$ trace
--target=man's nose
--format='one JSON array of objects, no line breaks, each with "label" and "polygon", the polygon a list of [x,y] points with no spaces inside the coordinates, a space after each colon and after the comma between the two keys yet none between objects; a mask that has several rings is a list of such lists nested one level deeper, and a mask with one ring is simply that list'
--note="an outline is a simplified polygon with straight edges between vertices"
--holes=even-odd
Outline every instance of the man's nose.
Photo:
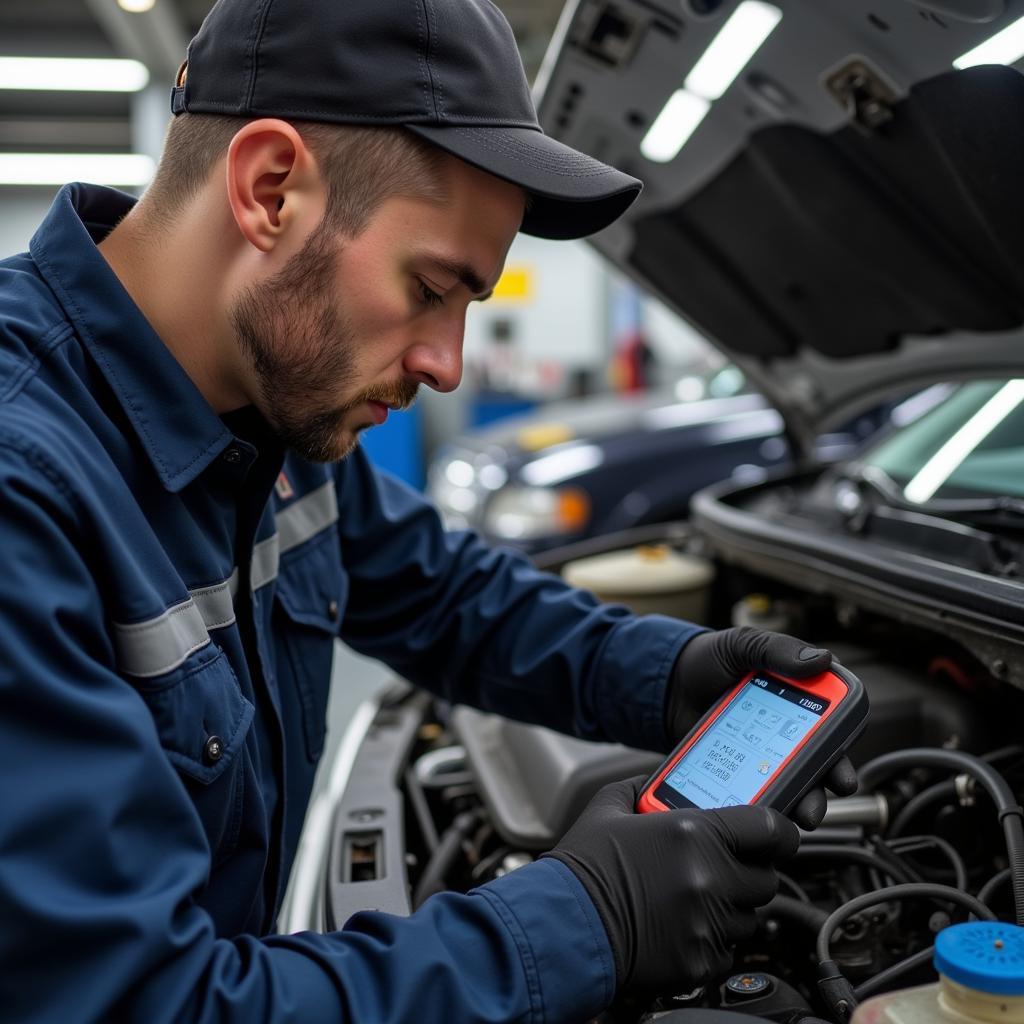
[{"label": "man's nose", "polygon": [[461,381],[463,366],[464,319],[460,318],[434,324],[429,340],[418,341],[407,351],[404,361],[404,369],[409,376],[439,392],[450,392],[456,389]]}]

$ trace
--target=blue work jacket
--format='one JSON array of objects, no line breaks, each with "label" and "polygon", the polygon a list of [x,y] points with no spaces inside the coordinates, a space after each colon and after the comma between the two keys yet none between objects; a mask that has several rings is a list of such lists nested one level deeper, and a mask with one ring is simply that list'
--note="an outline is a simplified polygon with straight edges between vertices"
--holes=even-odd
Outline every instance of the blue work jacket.
[{"label": "blue work jacket", "polygon": [[363,912],[334,934],[272,933],[323,741],[333,642],[337,636],[439,696],[583,736],[665,749],[662,713],[665,682],[679,651],[697,628],[664,617],[637,618],[536,570],[516,553],[488,548],[470,532],[447,533],[424,498],[370,465],[360,450],[333,466],[308,463],[285,451],[253,409],[217,416],[125,291],[96,246],[134,201],[113,190],[77,184],[62,189],[26,253],[0,261],[0,791],[0,1019],[15,1022],[206,1022],[580,1021],[607,1005],[616,981],[606,933],[584,888],[561,862],[541,860],[467,894],[440,894],[408,918]]}]

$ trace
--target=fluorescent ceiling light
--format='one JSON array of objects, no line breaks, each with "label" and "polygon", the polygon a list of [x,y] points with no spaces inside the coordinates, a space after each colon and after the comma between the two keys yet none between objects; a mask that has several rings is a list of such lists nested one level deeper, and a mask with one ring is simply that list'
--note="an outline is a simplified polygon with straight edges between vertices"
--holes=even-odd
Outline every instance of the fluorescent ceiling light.
[{"label": "fluorescent ceiling light", "polygon": [[138,61],[126,59],[0,57],[0,89],[75,91],[134,92],[141,90],[149,83],[149,72],[145,65]]},{"label": "fluorescent ceiling light", "polygon": [[932,456],[904,488],[904,496],[910,501],[919,503],[928,501],[974,450],[1024,399],[1024,379],[1012,379],[1001,388],[955,433]]},{"label": "fluorescent ceiling light", "polygon": [[959,69],[985,64],[1013,64],[1024,56],[1024,18],[1020,18],[976,47],[964,54],[953,62],[954,66]]},{"label": "fluorescent ceiling light", "polygon": [[142,13],[150,10],[154,7],[155,0],[117,0],[119,6],[124,10],[130,13]]},{"label": "fluorescent ceiling light", "polygon": [[714,100],[722,96],[767,38],[782,18],[782,12],[778,7],[760,0],[743,0],[710,44],[685,80],[684,85],[689,92],[709,100]]},{"label": "fluorescent ceiling light", "polygon": [[101,184],[127,186],[142,186],[150,182],[155,168],[154,161],[149,156],[141,154],[14,153],[0,153],[0,185],[59,185],[78,180]]},{"label": "fluorescent ceiling light", "polygon": [[709,112],[711,102],[721,97],[747,64],[781,19],[782,13],[779,8],[762,0],[743,0],[720,30],[685,80],[683,88],[673,93],[641,142],[641,153],[650,161],[664,163],[673,160]]},{"label": "fluorescent ceiling light", "polygon": [[671,96],[643,139],[640,149],[644,157],[654,162],[664,163],[672,160],[698,127],[710,108],[709,101],[680,88]]}]

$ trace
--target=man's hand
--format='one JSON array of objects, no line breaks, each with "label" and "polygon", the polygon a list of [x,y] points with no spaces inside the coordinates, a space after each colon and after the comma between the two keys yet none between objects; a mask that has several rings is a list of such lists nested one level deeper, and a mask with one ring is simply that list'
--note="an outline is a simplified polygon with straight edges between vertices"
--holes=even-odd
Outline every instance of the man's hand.
[{"label": "man's hand", "polygon": [[634,806],[644,780],[643,776],[606,786],[593,799],[555,849],[545,856],[557,858],[573,871],[589,893],[605,925],[616,963],[618,987],[655,993],[687,991],[730,968],[733,943],[754,933],[756,923],[754,908],[768,902],[778,888],[773,862],[791,857],[800,843],[797,828],[779,813],[763,807],[735,806],[717,810],[678,810],[645,814],[635,813]]},{"label": "man's hand", "polygon": [[[713,703],[727,690],[752,671],[763,669],[796,679],[810,677],[825,671],[831,666],[832,656],[829,651],[811,646],[792,636],[746,627],[739,627],[697,635],[685,646],[673,670],[666,696],[666,728],[673,745],[681,741]],[[824,788],[816,788],[807,793],[791,812],[791,816],[803,829],[812,830],[820,824],[827,807]],[[857,786],[856,771],[845,755],[830,770],[826,779],[826,786],[841,797],[855,793]]]}]

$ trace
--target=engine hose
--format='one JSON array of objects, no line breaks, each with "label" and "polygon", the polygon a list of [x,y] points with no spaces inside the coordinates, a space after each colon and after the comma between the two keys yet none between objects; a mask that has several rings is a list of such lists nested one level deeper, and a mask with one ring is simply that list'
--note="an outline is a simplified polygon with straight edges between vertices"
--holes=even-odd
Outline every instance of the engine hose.
[{"label": "engine hose", "polygon": [[885,843],[896,855],[902,857],[928,847],[939,850],[949,862],[953,870],[956,888],[966,891],[968,883],[966,865],[957,850],[946,840],[940,836],[926,835],[902,837],[894,840],[890,840]]},{"label": "engine hose", "polygon": [[923,767],[940,767],[969,775],[984,787],[992,798],[1004,833],[1012,878],[1016,924],[1024,925],[1024,813],[1006,780],[999,772],[983,759],[966,753],[935,748],[912,748],[883,755],[863,765],[860,774],[860,784],[865,791],[872,791],[881,779],[900,769]]},{"label": "engine hose", "polygon": [[[956,780],[947,779],[930,786],[910,799],[895,818],[889,831],[889,836],[894,838],[903,834],[911,820],[926,807],[941,800],[954,797],[956,793]],[[1016,756],[1020,756],[1024,751],[1019,745],[1010,745],[981,755],[981,760],[992,763]]]},{"label": "engine hose", "polygon": [[899,883],[910,884],[919,881],[909,870],[894,859],[890,861],[879,856],[874,852],[861,847],[819,844],[801,846],[796,855],[796,861],[819,859],[850,861],[873,869]]},{"label": "engine hose", "polygon": [[801,846],[812,844],[862,843],[866,832],[862,826],[820,826],[812,831],[801,830]]},{"label": "engine hose", "polygon": [[780,885],[784,886],[789,889],[793,896],[805,903],[812,903],[811,898],[804,888],[797,883],[791,876],[778,870],[776,873],[779,879]]},{"label": "engine hose", "polygon": [[954,798],[956,794],[956,782],[952,779],[947,779],[928,787],[912,797],[896,816],[889,831],[890,838],[896,838],[902,836],[913,819],[925,808],[934,803]]},{"label": "engine hose", "polygon": [[833,932],[847,919],[855,913],[892,900],[920,897],[958,904],[984,920],[996,920],[994,913],[976,898],[959,890],[946,886],[927,883],[917,883],[908,885],[899,885],[858,896],[839,907],[828,916],[818,933],[815,950],[819,965],[818,991],[835,1019],[842,1022],[848,1021],[860,999],[850,982],[845,978],[835,962],[830,959],[830,942]]},{"label": "engine hose", "polygon": [[782,894],[777,894],[768,904],[756,910],[756,915],[760,921],[778,917],[788,919],[801,926],[811,933],[817,934],[827,918],[827,913],[811,903],[806,903],[799,899]]},{"label": "engine hose", "polygon": [[445,889],[445,878],[459,854],[463,842],[478,824],[481,816],[478,810],[459,813],[453,823],[441,836],[435,849],[426,865],[413,893],[413,910],[418,909],[427,898]]},{"label": "engine hose", "polygon": [[884,990],[895,980],[904,974],[931,962],[934,955],[934,946],[932,945],[892,965],[856,987],[854,991],[856,998],[860,1001]]},{"label": "engine hose", "polygon": [[1000,871],[985,883],[979,891],[976,898],[987,905],[998,890],[1011,877],[1011,870],[1007,868]]},{"label": "engine hose", "polygon": [[925,898],[957,904],[984,920],[996,920],[994,913],[977,898],[952,887],[929,883],[915,883],[893,886],[857,896],[839,907],[829,915],[819,931],[816,943],[816,955],[819,962],[829,961],[831,935],[849,917],[861,911],[890,901],[914,898]]}]

